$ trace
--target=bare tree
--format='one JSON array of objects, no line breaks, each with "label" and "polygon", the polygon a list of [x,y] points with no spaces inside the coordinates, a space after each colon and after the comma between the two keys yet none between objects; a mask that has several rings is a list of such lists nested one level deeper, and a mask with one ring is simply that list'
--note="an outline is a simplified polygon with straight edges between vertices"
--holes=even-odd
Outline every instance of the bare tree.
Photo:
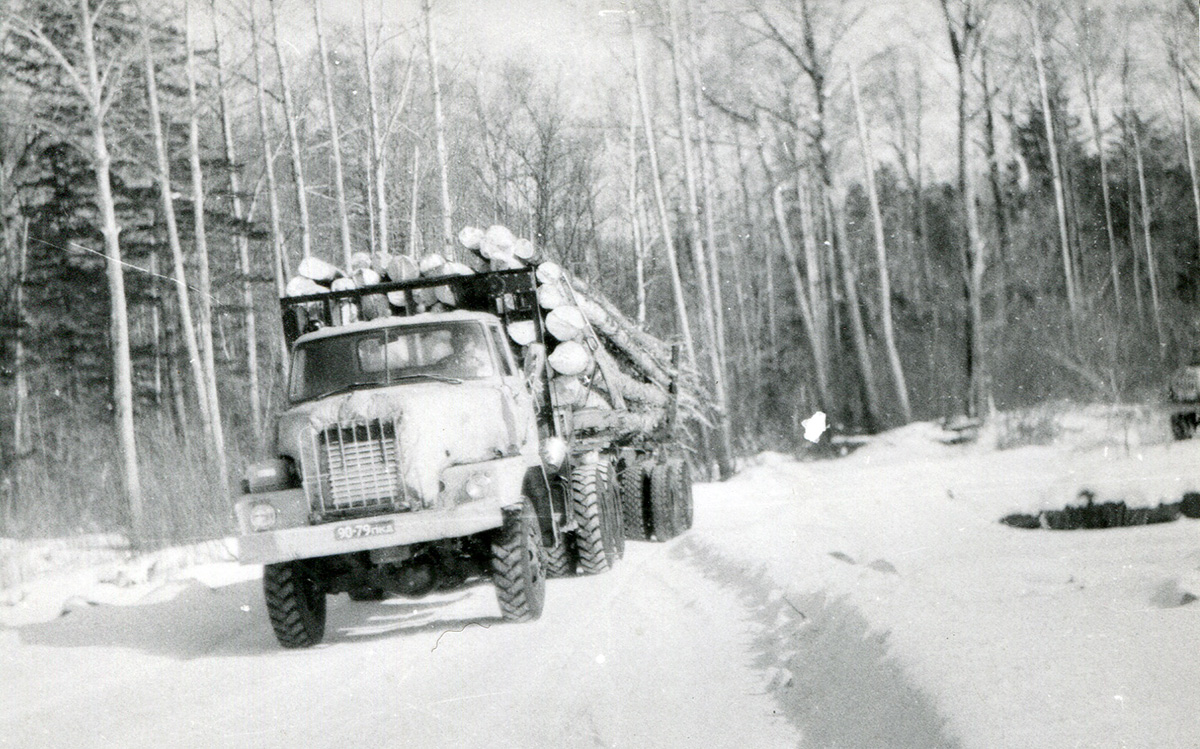
[{"label": "bare tree", "polygon": [[101,232],[105,241],[106,272],[109,293],[113,362],[113,394],[115,423],[122,460],[122,474],[135,540],[140,540],[144,530],[143,499],[134,428],[132,374],[128,317],[120,240],[111,177],[111,162],[105,120],[118,87],[116,79],[124,63],[119,56],[106,60],[102,71],[94,37],[97,19],[88,0],[79,0],[77,7],[82,58],[78,64],[72,63],[61,49],[53,43],[41,27],[21,17],[8,18],[14,31],[38,47],[63,70],[75,92],[85,104],[87,126],[90,132],[90,146],[83,149],[93,165],[97,191],[96,201],[101,220]]},{"label": "bare tree", "polygon": [[296,200],[300,223],[302,256],[307,258],[312,256],[311,226],[308,207],[297,122],[298,115],[293,104],[279,33],[276,6],[277,0],[268,0],[273,42],[278,70],[284,116],[287,127],[288,138],[291,154],[291,168],[296,194]]},{"label": "bare tree", "polygon": [[1104,211],[1106,237],[1109,251],[1110,279],[1113,286],[1114,300],[1118,315],[1123,308],[1117,248],[1112,211],[1107,159],[1100,119],[1101,106],[1099,81],[1100,69],[1106,59],[1103,42],[1097,37],[1098,12],[1084,1],[1078,4],[1078,15],[1075,19],[1078,42],[1076,46],[1081,75],[1081,82],[1087,108],[1093,143],[1099,163],[1101,192]]},{"label": "bare tree", "polygon": [[880,288],[880,312],[886,350],[901,411],[905,423],[912,421],[912,414],[905,377],[896,342],[892,313],[892,296],[883,218],[875,179],[873,151],[855,72],[851,69],[849,73],[853,105],[855,109],[857,128],[872,219]]},{"label": "bare tree", "polygon": [[330,131],[331,153],[334,169],[335,200],[338,213],[340,236],[344,266],[349,269],[352,251],[352,244],[344,180],[340,138],[333,92],[332,76],[329,69],[328,54],[325,38],[320,7],[322,0],[312,0],[318,45],[318,51],[325,96],[327,121]]},{"label": "bare tree", "polygon": [[1076,274],[1070,247],[1063,172],[1059,156],[1058,145],[1050,102],[1046,70],[1042,18],[1045,6],[1042,0],[1030,0],[1027,4],[1026,12],[1032,38],[1035,69],[1037,77],[1042,116],[1048,145],[1052,183],[1054,192],[1061,253],[1063,261],[1068,307],[1072,318],[1076,317],[1079,311],[1076,286]]},{"label": "bare tree", "polygon": [[192,313],[190,288],[187,282],[184,255],[178,227],[171,178],[170,160],[163,128],[155,63],[151,51],[148,24],[143,25],[143,50],[148,107],[157,165],[156,175],[169,247],[173,263],[173,280],[178,303],[181,331],[199,407],[207,450],[213,447],[212,423],[205,376]]},{"label": "bare tree", "polygon": [[249,3],[251,33],[252,53],[254,60],[255,90],[258,132],[262,147],[264,166],[264,172],[267,184],[270,230],[274,259],[273,267],[276,284],[276,295],[280,297],[284,295],[286,279],[290,271],[287,260],[287,253],[281,226],[277,183],[274,165],[274,150],[270,133],[265,82],[263,73],[264,69],[255,3]]},{"label": "bare tree", "polygon": [[663,241],[667,257],[675,303],[677,323],[682,337],[688,365],[692,368],[696,368],[697,360],[695,346],[688,317],[681,275],[667,210],[659,165],[651,111],[633,17],[631,13],[626,15],[634,61],[634,84],[637,91],[649,163],[650,175]]},{"label": "bare tree", "polygon": [[228,488],[228,468],[223,427],[218,396],[215,360],[215,344],[212,325],[213,295],[206,227],[206,206],[199,138],[199,108],[193,42],[191,30],[191,1],[185,0],[184,7],[185,18],[184,23],[186,57],[185,66],[188,94],[188,137],[193,209],[193,235],[198,267],[199,319],[199,343],[205,378],[205,393],[209,406],[209,415],[212,422],[213,447],[222,491]]},{"label": "bare tree", "polygon": [[215,0],[210,0],[219,103],[225,161],[227,166],[232,209],[235,221],[239,224],[236,240],[238,252],[243,311],[244,330],[247,358],[249,401],[252,427],[256,443],[262,443],[263,428],[258,356],[257,329],[252,281],[249,240],[243,223],[247,218],[243,208],[239,167],[235,151],[232,120],[219,27],[217,20]]},{"label": "bare tree", "polygon": [[969,116],[969,85],[974,57],[977,53],[984,20],[984,8],[975,0],[940,0],[956,74],[957,94],[957,147],[958,189],[963,208],[965,239],[962,251],[964,274],[964,287],[968,311],[966,328],[966,369],[968,386],[963,408],[968,416],[977,416],[991,397],[985,355],[987,350],[983,320],[982,284],[986,261],[985,247],[979,225],[974,187],[970,174],[968,126]]},{"label": "bare tree", "polygon": [[440,179],[440,193],[442,209],[442,252],[449,257],[457,257],[458,253],[454,242],[453,221],[453,208],[450,197],[448,155],[445,134],[445,122],[439,78],[437,49],[431,15],[431,0],[422,0],[421,5],[426,52],[428,62],[434,120],[434,131]]}]

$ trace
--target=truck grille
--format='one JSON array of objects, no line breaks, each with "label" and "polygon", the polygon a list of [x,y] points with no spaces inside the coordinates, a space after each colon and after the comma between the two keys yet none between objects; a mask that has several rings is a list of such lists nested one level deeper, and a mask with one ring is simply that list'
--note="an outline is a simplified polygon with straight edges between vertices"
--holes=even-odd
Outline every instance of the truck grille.
[{"label": "truck grille", "polygon": [[310,429],[302,441],[302,468],[304,489],[311,510],[323,516],[343,517],[414,509],[418,503],[405,487],[397,439],[398,427],[395,420],[375,419],[335,425],[322,430]]}]

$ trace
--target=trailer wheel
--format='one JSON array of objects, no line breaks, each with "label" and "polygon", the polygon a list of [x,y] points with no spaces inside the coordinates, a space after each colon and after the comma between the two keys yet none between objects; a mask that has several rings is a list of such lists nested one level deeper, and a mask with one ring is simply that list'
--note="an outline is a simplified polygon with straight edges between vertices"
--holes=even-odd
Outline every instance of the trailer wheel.
[{"label": "trailer wheel", "polygon": [[655,540],[662,542],[675,538],[683,531],[676,505],[676,481],[671,463],[655,463],[651,470],[651,527]]},{"label": "trailer wheel", "polygon": [[553,546],[545,548],[545,567],[547,578],[558,578],[571,576],[575,574],[577,558],[576,548],[571,535],[565,532],[559,534],[558,542]]},{"label": "trailer wheel", "polygon": [[572,506],[578,528],[576,532],[576,548],[578,552],[579,570],[585,574],[597,574],[608,570],[615,564],[617,557],[616,541],[613,535],[613,525],[609,516],[615,508],[613,497],[614,488],[608,480],[609,474],[607,465],[602,463],[591,463],[581,465],[574,469],[571,476],[571,492]]},{"label": "trailer wheel", "polygon": [[635,460],[622,461],[619,481],[624,534],[627,539],[642,540],[647,538],[645,503],[645,465]]},{"label": "trailer wheel", "polygon": [[284,648],[302,648],[314,646],[323,640],[326,618],[326,597],[304,564],[299,561],[265,565],[263,573],[263,585],[267,611],[277,640]]},{"label": "trailer wheel", "polygon": [[506,517],[505,525],[496,533],[491,545],[491,563],[498,601],[504,620],[517,622],[532,621],[540,617],[544,608],[546,578],[543,563],[544,554],[540,527],[532,504],[526,500],[522,504],[520,511],[510,518]]},{"label": "trailer wheel", "polygon": [[672,486],[674,494],[675,515],[680,533],[693,527],[694,517],[694,502],[689,463],[683,459],[675,459],[670,461]]}]

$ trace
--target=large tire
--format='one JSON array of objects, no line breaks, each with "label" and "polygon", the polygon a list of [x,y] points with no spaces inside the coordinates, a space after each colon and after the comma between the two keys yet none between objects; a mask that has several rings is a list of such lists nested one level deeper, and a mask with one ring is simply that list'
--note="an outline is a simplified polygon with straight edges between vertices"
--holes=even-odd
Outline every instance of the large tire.
[{"label": "large tire", "polygon": [[651,495],[651,530],[656,541],[663,542],[674,538],[684,531],[677,508],[676,495],[676,480],[670,463],[655,463],[650,471]]},{"label": "large tire", "polygon": [[577,555],[573,537],[568,533],[560,531],[558,543],[545,549],[545,568],[547,577],[552,578],[568,577],[574,575],[576,570]]},{"label": "large tire", "polygon": [[690,466],[686,460],[680,459],[670,460],[672,485],[674,496],[675,514],[680,532],[688,530],[693,526],[694,518],[694,502]]},{"label": "large tire", "polygon": [[544,553],[540,526],[532,504],[526,500],[517,516],[509,521],[496,533],[491,545],[491,564],[498,601],[504,620],[516,622],[532,621],[540,617],[544,608],[546,578],[543,564]]},{"label": "large tire", "polygon": [[326,618],[326,597],[302,562],[288,562],[265,565],[263,573],[263,585],[267,611],[278,642],[285,648],[302,648],[314,646],[323,640]]},{"label": "large tire", "polygon": [[642,463],[635,461],[623,461],[619,475],[620,498],[625,539],[642,540],[647,538],[644,485],[645,481],[645,471]]},{"label": "large tire", "polygon": [[616,505],[612,497],[614,489],[609,479],[608,463],[587,463],[574,468],[571,477],[571,492],[572,508],[577,526],[575,537],[579,571],[585,574],[600,574],[614,566],[617,558],[617,550],[611,514]]},{"label": "large tire", "polygon": [[606,469],[605,486],[601,496],[605,503],[605,510],[603,514],[610,526],[609,532],[613,538],[615,551],[617,559],[623,559],[625,551],[625,533],[618,478],[615,460],[611,460],[602,464]]}]

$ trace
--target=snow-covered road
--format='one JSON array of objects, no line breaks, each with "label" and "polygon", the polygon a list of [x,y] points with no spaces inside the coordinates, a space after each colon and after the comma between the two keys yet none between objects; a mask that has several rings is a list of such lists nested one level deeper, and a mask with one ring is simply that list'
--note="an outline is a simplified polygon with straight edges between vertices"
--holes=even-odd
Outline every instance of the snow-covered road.
[{"label": "snow-covered road", "polygon": [[1109,530],[1062,532],[1014,529],[996,522],[1008,513],[1060,508],[1085,488],[1098,496],[1151,507],[1200,489],[1200,442],[1110,440],[1104,418],[1097,436],[1079,426],[1062,444],[998,451],[985,443],[946,447],[934,425],[915,424],[882,436],[846,459],[808,462],[764,454],[727,483],[696,486],[696,528],[666,545],[630,542],[624,561],[606,575],[550,581],[543,619],[529,624],[503,624],[489,583],[418,600],[352,603],[343,595],[331,599],[326,643],[312,650],[282,651],[270,631],[255,568],[136,560],[35,579],[0,592],[0,747],[577,747],[841,747],[1002,749],[1024,747],[1200,747],[1200,618],[1200,519]]},{"label": "snow-covered road", "polygon": [[0,745],[100,747],[365,747],[406,745],[423,747],[646,746],[796,746],[796,735],[766,689],[767,672],[753,665],[748,613],[732,591],[702,577],[688,559],[686,538],[670,546],[631,543],[625,561],[609,575],[550,581],[546,616],[531,625],[500,623],[492,588],[486,584],[417,601],[351,602],[343,595],[331,599],[327,643],[313,650],[283,651],[270,632],[256,579],[211,589],[192,580],[165,601],[132,606],[86,606],[52,620],[0,631]]}]

